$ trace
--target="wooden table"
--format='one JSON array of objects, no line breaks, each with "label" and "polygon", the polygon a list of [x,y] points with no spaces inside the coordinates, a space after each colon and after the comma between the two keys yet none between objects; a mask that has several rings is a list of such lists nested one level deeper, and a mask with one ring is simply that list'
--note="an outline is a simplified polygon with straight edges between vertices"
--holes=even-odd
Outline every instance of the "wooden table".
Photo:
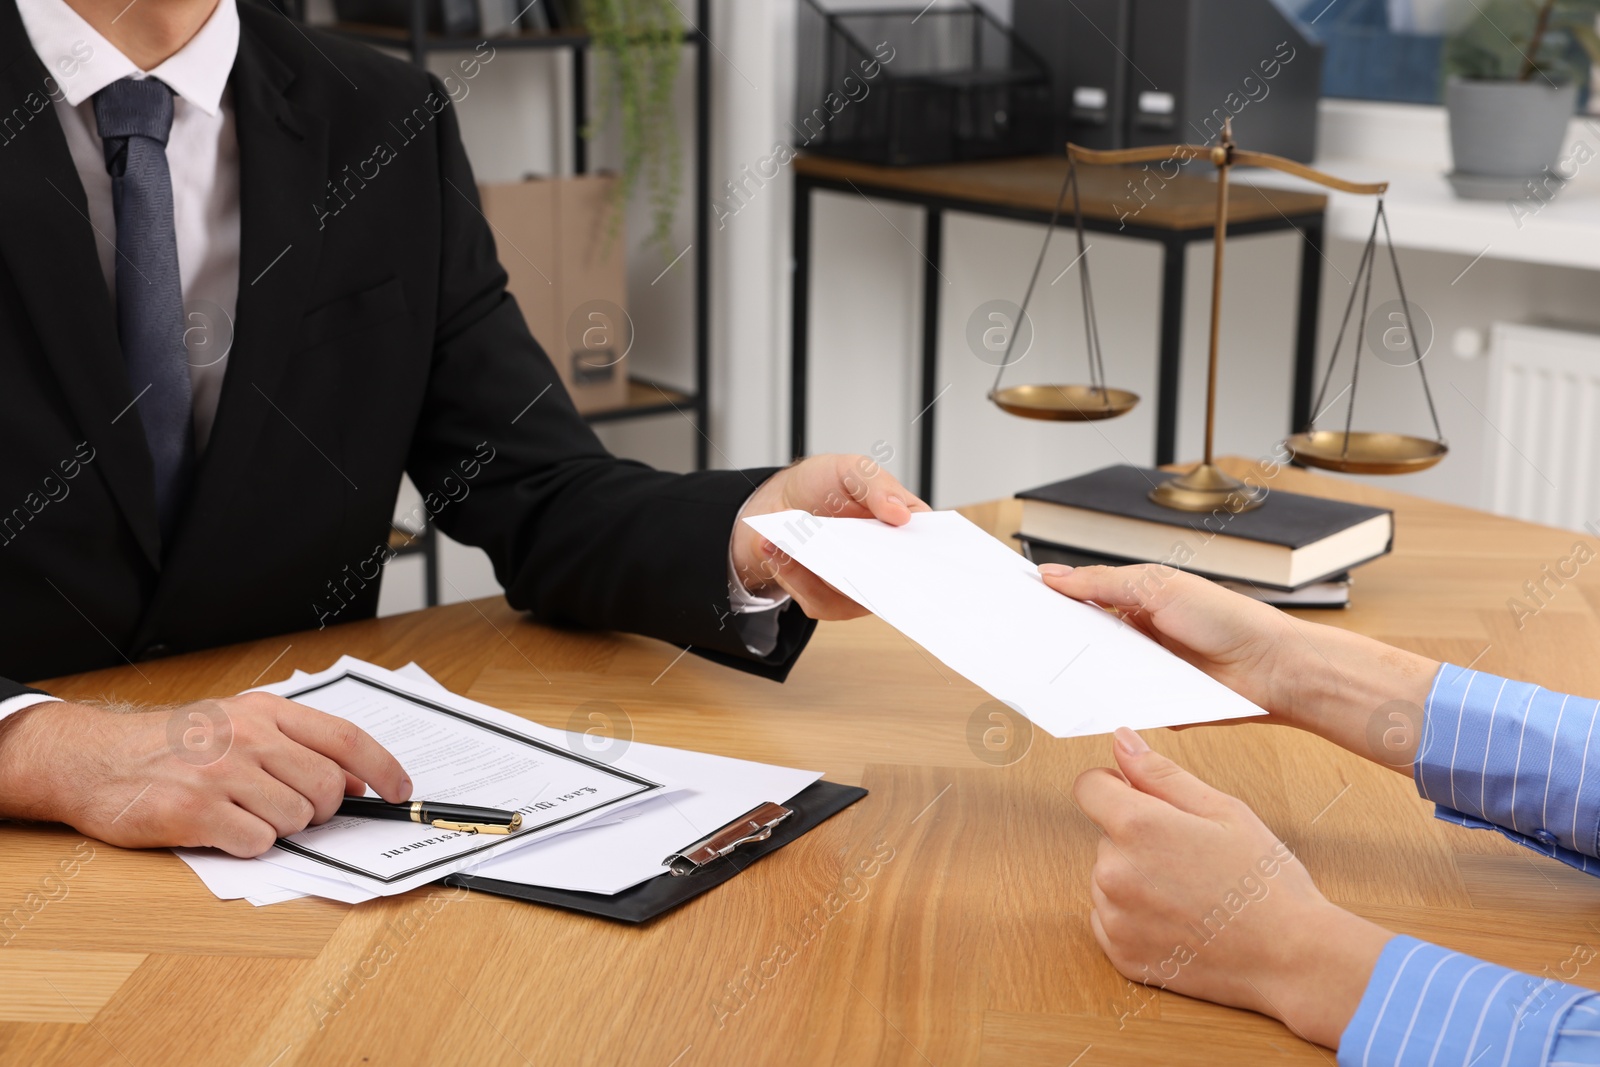
[{"label": "wooden table", "polygon": [[[1012,738],[998,756],[968,736],[989,726],[985,696],[875,619],[823,625],[786,686],[748,678],[647,639],[552,632],[487,599],[149,663],[53,682],[58,694],[168,702],[226,693],[351,653],[394,668],[414,659],[454,690],[558,727],[586,700],[612,700],[628,713],[636,739],[827,771],[832,779],[868,786],[872,795],[790,847],[650,927],[633,928],[478,894],[432,889],[354,907],[310,899],[263,908],[215,900],[173,855],[113,849],[56,826],[0,826],[0,1061],[9,1064],[622,1064],[673,1067],[713,1064],[1162,1065],[1329,1062],[1332,1058],[1263,1018],[1129,985],[1105,961],[1088,931],[1086,881],[1097,833],[1066,797],[1075,775],[1109,759],[1109,739]],[[1299,854],[1332,899],[1393,928],[1540,974],[1600,944],[1600,883],[1486,834],[1437,823],[1406,780],[1307,736],[1260,725],[1147,734],[1207,780],[1246,799]],[[1395,554],[1359,570],[1352,608],[1315,616],[1435,656],[1589,695],[1600,693],[1600,565],[1585,569],[1520,628],[1506,604],[1546,565],[1567,558],[1579,536],[1284,469],[1271,485],[1394,506],[1399,518]],[[1015,528],[1011,502],[971,509],[995,531]],[[1577,980],[1600,986],[1600,964],[1588,963]],[[51,874],[72,857],[80,861],[69,878]],[[865,859],[872,876],[842,880]]]},{"label": "wooden table", "polygon": [[[934,404],[939,394],[938,375],[943,213],[948,210],[1048,224],[1067,174],[1066,157],[1047,156],[930,166],[895,167],[803,154],[794,160],[791,400],[791,449],[795,458],[807,454],[808,358],[812,193],[824,190],[897,201],[924,207],[921,355],[918,426],[920,442],[917,488],[922,498],[933,501]],[[1079,173],[1085,229],[1160,243],[1162,250],[1154,463],[1165,464],[1175,459],[1187,245],[1214,238],[1216,187],[1210,176],[1163,163],[1134,167],[1082,167]],[[1305,428],[1311,414],[1326,198],[1323,194],[1243,185],[1232,191],[1228,209],[1228,236],[1294,231],[1303,236],[1289,433]],[[1070,197],[1058,223],[1070,227],[1073,223]],[[1004,294],[1020,304],[1022,294]]]}]

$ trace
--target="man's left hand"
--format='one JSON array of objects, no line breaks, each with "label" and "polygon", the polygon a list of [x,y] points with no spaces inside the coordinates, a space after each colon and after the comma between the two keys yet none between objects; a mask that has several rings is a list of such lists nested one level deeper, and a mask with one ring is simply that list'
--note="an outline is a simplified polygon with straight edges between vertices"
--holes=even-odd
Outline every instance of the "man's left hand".
[{"label": "man's left hand", "polygon": [[[824,517],[874,518],[893,525],[904,525],[914,512],[932,510],[871,458],[863,455],[823,455],[806,458],[773,475],[756,490],[741,513],[741,517],[798,509]],[[865,608],[818,577],[741,521],[733,532],[733,560],[736,572],[751,594],[773,596],[777,588],[787,592],[808,616],[823,620],[851,619],[870,613]]]}]

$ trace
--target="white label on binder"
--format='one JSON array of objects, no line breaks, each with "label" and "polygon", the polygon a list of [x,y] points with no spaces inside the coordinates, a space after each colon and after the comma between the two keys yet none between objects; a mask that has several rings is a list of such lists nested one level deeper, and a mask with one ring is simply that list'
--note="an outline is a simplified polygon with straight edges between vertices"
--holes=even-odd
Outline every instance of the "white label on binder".
[{"label": "white label on binder", "polygon": [[1077,86],[1073,92],[1073,106],[1080,109],[1091,110],[1102,110],[1107,107],[1108,94],[1104,88],[1093,86]]},{"label": "white label on binder", "polygon": [[1138,103],[1140,112],[1146,114],[1171,115],[1175,109],[1175,99],[1172,93],[1157,91],[1144,91],[1139,94]]}]

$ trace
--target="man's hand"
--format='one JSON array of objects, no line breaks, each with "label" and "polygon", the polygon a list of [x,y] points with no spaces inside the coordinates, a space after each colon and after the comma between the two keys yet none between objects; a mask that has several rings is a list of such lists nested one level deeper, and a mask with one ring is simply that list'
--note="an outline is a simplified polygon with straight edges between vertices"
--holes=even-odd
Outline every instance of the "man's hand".
[{"label": "man's hand", "polygon": [[45,703],[17,713],[0,726],[0,816],[68,823],[85,835],[123,847],[211,846],[243,858],[261,855],[278,839],[331,818],[346,794],[360,795],[368,784],[388,802],[408,800],[413,786],[398,762],[368,734],[350,722],[269,694],[251,694],[156,710],[118,711],[70,703]]},{"label": "man's hand", "polygon": [[1078,777],[1073,793],[1081,809],[1103,832],[1090,885],[1093,934],[1115,968],[1130,980],[1275,1017],[1304,1039],[1333,1048],[1354,1014],[1382,949],[1393,934],[1326,901],[1293,854],[1242,801],[1216,790],[1148,747],[1133,730],[1118,729],[1113,751],[1120,771],[1093,769]]},{"label": "man's hand", "polygon": [[[896,526],[908,522],[913,512],[931,510],[870,457],[856,455],[826,455],[807,458],[773,475],[756,490],[741,513],[741,517],[797,509],[825,517],[875,518]],[[818,619],[848,619],[867,614],[869,610],[823,581],[742,522],[737,522],[733,535],[733,560],[736,572],[752,594],[771,595],[775,586],[788,593],[808,616]]]}]

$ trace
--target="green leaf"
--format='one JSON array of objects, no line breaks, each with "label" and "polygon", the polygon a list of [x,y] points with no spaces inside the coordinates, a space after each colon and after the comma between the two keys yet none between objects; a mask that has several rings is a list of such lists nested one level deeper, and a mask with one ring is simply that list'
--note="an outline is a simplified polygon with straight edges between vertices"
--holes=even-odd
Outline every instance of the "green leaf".
[{"label": "green leaf", "polygon": [[[1595,17],[1600,14],[1600,0],[1482,0],[1473,0],[1474,16],[1446,40],[1442,66],[1444,74],[1477,79],[1508,80],[1525,76],[1542,77],[1559,84],[1586,80],[1590,62],[1600,62],[1600,56],[1592,48]],[[1549,3],[1550,12],[1543,34],[1536,37],[1540,11]]]},{"label": "green leaf", "polygon": [[1575,25],[1570,28],[1570,32],[1580,45],[1589,58],[1591,63],[1600,65],[1600,34],[1595,29],[1592,23],[1588,25]]},{"label": "green leaf", "polygon": [[[682,150],[676,127],[673,94],[682,59],[684,23],[672,0],[583,0],[585,26],[604,60],[599,127],[618,125],[622,151],[610,229],[613,239],[619,230],[626,204],[641,182],[648,184],[652,209],[652,227],[646,243],[657,247],[666,259],[672,258],[672,228],[682,180]],[[592,128],[584,133],[591,140],[596,129]]]}]

